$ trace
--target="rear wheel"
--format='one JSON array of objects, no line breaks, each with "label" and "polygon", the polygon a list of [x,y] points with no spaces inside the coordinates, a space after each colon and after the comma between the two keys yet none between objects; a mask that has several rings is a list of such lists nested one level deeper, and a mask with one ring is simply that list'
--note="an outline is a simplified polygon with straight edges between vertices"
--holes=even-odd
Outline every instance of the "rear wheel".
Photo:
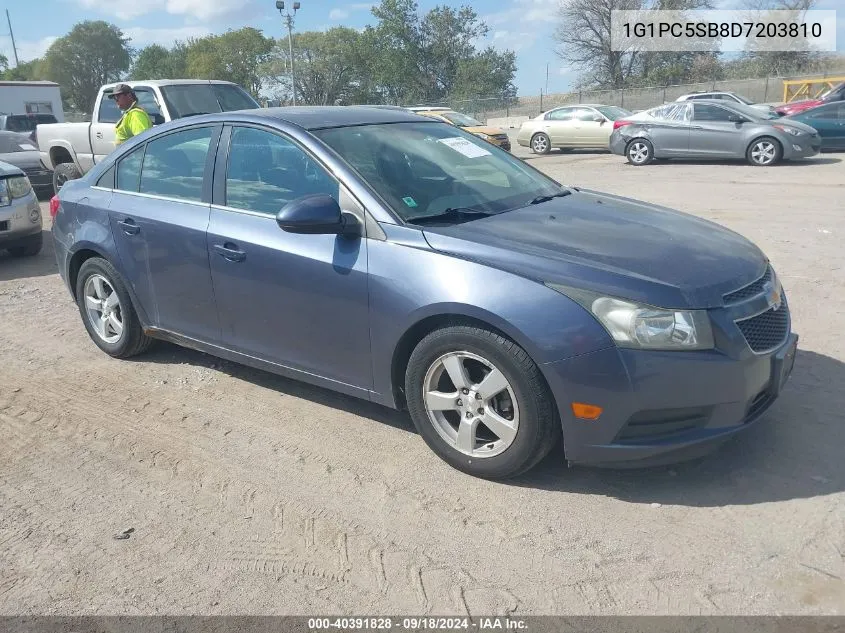
[{"label": "rear wheel", "polygon": [[488,330],[469,326],[456,326],[437,330],[424,338],[413,351],[406,372],[405,386],[408,408],[416,428],[430,448],[445,461],[457,469],[477,477],[495,479],[514,477],[532,468],[553,448],[560,435],[560,426],[554,412],[553,399],[538,368],[525,351],[511,341]]},{"label": "rear wheel", "polygon": [[92,258],[85,261],[80,269],[76,286],[77,303],[84,325],[94,343],[108,355],[118,358],[127,358],[141,353],[148,348],[152,340],[145,335],[124,283],[118,273],[109,262],[101,258]]},{"label": "rear wheel", "polygon": [[548,154],[551,149],[551,145],[550,138],[544,133],[538,133],[533,136],[531,142],[531,148],[534,153],[541,154]]},{"label": "rear wheel", "polygon": [[78,168],[72,163],[61,163],[55,166],[53,173],[53,183],[54,193],[58,194],[63,185],[68,181],[80,178],[82,175]]},{"label": "rear wheel", "polygon": [[652,143],[645,139],[633,139],[628,145],[626,149],[626,157],[629,163],[636,166],[642,166],[651,163],[654,159],[654,149]]},{"label": "rear wheel", "polygon": [[777,164],[780,160],[782,156],[782,148],[780,144],[776,139],[769,137],[762,137],[753,141],[749,146],[746,153],[746,157],[749,163],[754,166],[771,166]]}]

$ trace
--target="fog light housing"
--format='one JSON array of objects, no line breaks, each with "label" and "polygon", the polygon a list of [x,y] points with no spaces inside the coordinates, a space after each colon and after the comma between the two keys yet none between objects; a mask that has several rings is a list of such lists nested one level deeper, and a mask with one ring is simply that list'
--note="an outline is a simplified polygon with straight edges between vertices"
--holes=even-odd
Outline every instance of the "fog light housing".
[{"label": "fog light housing", "polygon": [[31,208],[29,214],[29,218],[32,223],[37,223],[41,220],[41,215],[40,208]]},{"label": "fog light housing", "polygon": [[794,150],[799,152],[802,151],[801,145],[793,144],[793,148]]}]

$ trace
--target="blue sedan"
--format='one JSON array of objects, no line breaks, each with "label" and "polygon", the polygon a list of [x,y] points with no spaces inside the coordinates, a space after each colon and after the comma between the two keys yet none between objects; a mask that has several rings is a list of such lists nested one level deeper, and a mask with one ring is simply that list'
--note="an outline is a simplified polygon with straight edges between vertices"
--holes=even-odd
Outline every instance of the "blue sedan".
[{"label": "blue sedan", "polygon": [[366,107],[301,107],[202,115],[171,122],[131,139],[80,179],[69,182],[51,204],[58,267],[93,342],[108,355],[124,359],[142,352],[158,338],[408,412],[422,438],[446,463],[475,476],[506,479],[531,469],[561,440],[568,463],[628,465],[675,461],[701,455],[750,426],[776,400],[792,368],[797,344],[783,287],[765,255],[745,238],[705,220],[629,199],[561,185],[510,154],[455,127],[406,112]]}]

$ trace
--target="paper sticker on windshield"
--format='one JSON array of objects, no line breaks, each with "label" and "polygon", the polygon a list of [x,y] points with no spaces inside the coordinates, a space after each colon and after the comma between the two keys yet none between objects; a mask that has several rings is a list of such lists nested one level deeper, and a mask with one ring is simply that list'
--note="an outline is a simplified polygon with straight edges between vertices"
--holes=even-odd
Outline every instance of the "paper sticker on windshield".
[{"label": "paper sticker on windshield", "polygon": [[416,201],[411,197],[404,197],[402,200],[407,206],[413,208],[418,206]]},{"label": "paper sticker on windshield", "polygon": [[30,144],[20,144],[19,147],[24,150],[35,150],[38,149],[34,146]]},{"label": "paper sticker on windshield", "polygon": [[482,147],[476,145],[461,137],[453,137],[449,138],[441,139],[438,141],[448,146],[465,156],[471,158],[486,156],[491,154],[489,151]]}]

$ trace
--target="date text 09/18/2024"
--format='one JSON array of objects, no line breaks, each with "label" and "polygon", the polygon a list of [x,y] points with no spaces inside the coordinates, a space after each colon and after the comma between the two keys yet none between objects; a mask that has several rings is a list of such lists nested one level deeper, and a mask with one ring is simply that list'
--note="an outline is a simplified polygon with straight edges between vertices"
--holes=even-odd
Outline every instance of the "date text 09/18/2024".
[{"label": "date text 09/18/2024", "polygon": [[308,623],[309,631],[328,630],[359,630],[363,629],[372,630],[411,630],[415,631],[426,630],[527,630],[527,624],[524,620],[506,617],[482,617],[472,620],[466,617],[408,617],[402,618],[401,622],[388,617],[370,617],[364,618],[345,617],[341,618],[309,618]]}]

